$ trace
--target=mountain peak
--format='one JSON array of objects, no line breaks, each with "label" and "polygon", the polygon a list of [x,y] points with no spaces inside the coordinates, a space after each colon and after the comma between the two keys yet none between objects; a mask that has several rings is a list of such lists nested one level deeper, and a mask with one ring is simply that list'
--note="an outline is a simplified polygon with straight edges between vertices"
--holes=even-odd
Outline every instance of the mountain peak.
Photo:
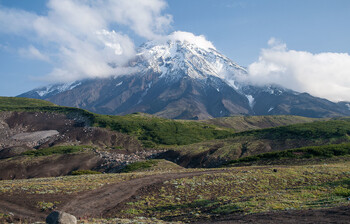
[{"label": "mountain peak", "polygon": [[197,36],[183,32],[176,32],[161,39],[151,41],[144,44],[138,49],[138,53],[135,59],[128,63],[134,72],[104,79],[82,80],[76,82],[50,86],[32,90],[20,96],[45,99],[59,105],[80,107],[95,112],[107,114],[123,114],[137,112],[144,112],[168,118],[183,119],[202,119],[234,115],[256,115],[289,114],[314,117],[326,117],[350,115],[349,105],[345,104],[336,104],[326,100],[313,97],[308,94],[302,94],[276,86],[254,86],[240,81],[247,74],[246,70],[216,50],[214,46],[202,36]]},{"label": "mountain peak", "polygon": [[140,47],[138,51],[138,56],[142,58],[140,60],[146,62],[146,69],[151,69],[156,72],[162,74],[159,76],[174,79],[178,79],[187,76],[194,79],[205,79],[212,76],[227,80],[235,80],[234,76],[240,73],[246,73],[246,70],[242,67],[238,65],[225,56],[219,53],[212,44],[203,37],[199,36],[187,37],[187,33],[183,38],[183,33],[179,34],[177,31],[175,34],[169,35],[167,39],[164,39],[147,42]]}]

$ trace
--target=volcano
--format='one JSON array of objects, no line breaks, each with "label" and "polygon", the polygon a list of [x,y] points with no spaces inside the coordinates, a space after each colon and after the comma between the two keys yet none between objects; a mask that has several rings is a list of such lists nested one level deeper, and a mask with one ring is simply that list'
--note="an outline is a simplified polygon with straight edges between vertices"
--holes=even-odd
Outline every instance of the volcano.
[{"label": "volcano", "polygon": [[320,98],[314,97],[307,93],[301,93],[275,85],[256,86],[242,81],[247,74],[247,70],[217,51],[214,46],[195,43],[191,41],[183,40],[169,39],[162,41],[149,41],[138,48],[137,55],[127,64],[134,72],[130,74],[75,81],[70,83],[55,84],[32,90],[18,96],[48,100],[58,105],[82,108],[97,113],[115,115],[122,115],[137,112],[147,113],[166,118],[179,119],[204,119],[237,115],[296,115],[310,117],[327,117],[350,116],[349,104],[345,102],[336,103]]}]

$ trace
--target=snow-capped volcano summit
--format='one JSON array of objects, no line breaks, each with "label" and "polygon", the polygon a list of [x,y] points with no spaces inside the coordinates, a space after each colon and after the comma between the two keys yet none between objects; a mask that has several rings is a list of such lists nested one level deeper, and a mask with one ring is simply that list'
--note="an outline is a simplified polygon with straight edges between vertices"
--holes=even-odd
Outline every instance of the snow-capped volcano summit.
[{"label": "snow-capped volcano summit", "polygon": [[203,48],[195,43],[192,43],[186,40],[169,40],[162,43],[155,41],[148,42],[141,46],[139,50],[138,56],[143,58],[145,62],[147,62],[146,69],[153,69],[153,71],[161,74],[161,77],[166,77],[172,79],[178,79],[184,76],[188,76],[195,79],[205,79],[212,76],[227,80],[234,81],[236,75],[244,74],[247,72],[244,68],[233,62],[228,58],[221,54],[213,47],[207,48]]},{"label": "snow-capped volcano summit", "polygon": [[94,112],[106,114],[124,114],[136,112],[144,112],[168,118],[189,119],[202,119],[242,114],[247,115],[264,115],[289,114],[313,117],[322,117],[350,115],[348,108],[327,100],[313,97],[306,93],[300,94],[294,91],[271,85],[262,87],[249,85],[238,81],[248,73],[245,68],[237,64],[216,50],[212,44],[203,37],[183,32],[175,32],[165,38],[145,43],[138,49],[135,58],[128,63],[133,73],[120,76],[113,76],[104,79],[100,78],[85,80],[79,80],[73,83],[57,84],[32,90],[19,96],[43,99],[62,105],[84,108]]}]

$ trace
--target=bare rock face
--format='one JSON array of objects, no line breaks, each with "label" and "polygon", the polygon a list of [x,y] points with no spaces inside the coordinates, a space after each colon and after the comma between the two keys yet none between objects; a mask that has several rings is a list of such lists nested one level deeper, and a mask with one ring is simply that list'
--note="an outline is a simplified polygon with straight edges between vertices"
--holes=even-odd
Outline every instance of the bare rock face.
[{"label": "bare rock face", "polygon": [[77,221],[76,217],[70,214],[60,211],[53,211],[47,216],[46,221],[47,224],[76,224],[77,222]]}]

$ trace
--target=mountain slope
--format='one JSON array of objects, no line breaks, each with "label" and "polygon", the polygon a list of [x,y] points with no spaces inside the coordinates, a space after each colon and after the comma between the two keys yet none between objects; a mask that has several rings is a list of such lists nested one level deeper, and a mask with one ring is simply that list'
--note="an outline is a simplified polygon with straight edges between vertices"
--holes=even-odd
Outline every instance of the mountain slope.
[{"label": "mountain slope", "polygon": [[59,105],[79,107],[93,112],[105,114],[120,115],[138,112],[148,113],[167,118],[184,119],[206,119],[216,117],[224,117],[234,115],[272,115],[287,114],[311,117],[330,117],[350,115],[350,111],[347,103],[334,103],[324,99],[317,98],[305,93],[300,93],[277,86],[270,85],[266,86],[254,86],[238,81],[247,74],[246,70],[212,48],[199,46],[187,41],[170,40],[161,42],[152,41],[146,43],[139,48],[137,56],[129,64],[135,73],[102,79],[82,80],[70,83],[52,85],[27,92],[19,96],[48,100]]}]

